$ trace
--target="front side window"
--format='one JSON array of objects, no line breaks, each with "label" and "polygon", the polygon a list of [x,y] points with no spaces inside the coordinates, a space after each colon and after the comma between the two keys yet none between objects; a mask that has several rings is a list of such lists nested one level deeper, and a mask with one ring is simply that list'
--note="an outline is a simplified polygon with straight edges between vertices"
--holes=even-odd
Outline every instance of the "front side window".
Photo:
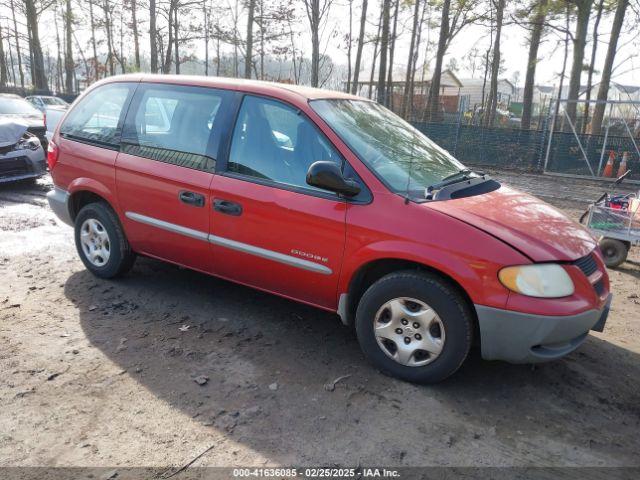
[{"label": "front side window", "polygon": [[136,95],[126,121],[122,140],[123,152],[192,169],[209,170],[213,168],[215,153],[211,145],[212,135],[218,132],[220,125],[216,121],[226,92],[207,88],[167,85],[146,85]]},{"label": "front side window", "polygon": [[336,150],[317,129],[314,124],[296,109],[277,101],[248,95],[244,98],[234,130],[229,157],[228,170],[243,175],[293,186],[316,189],[306,184],[306,175],[310,165],[317,161],[332,161],[342,166],[342,159]]},{"label": "front side window", "polygon": [[118,147],[121,130],[120,118],[134,85],[123,83],[114,83],[99,87],[91,92],[85,97],[71,110],[60,129],[61,135],[73,139]]},{"label": "front side window", "polygon": [[363,162],[381,178],[392,191],[425,199],[425,190],[465,170],[464,166],[447,152],[405,121],[377,103],[364,100],[315,100],[310,102],[311,106],[358,156]]}]

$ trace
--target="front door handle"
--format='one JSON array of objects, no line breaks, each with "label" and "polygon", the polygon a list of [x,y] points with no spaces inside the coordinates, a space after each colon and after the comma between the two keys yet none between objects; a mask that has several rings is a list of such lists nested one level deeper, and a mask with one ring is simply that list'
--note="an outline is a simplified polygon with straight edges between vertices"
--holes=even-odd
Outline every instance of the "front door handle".
[{"label": "front door handle", "polygon": [[179,194],[180,201],[186,204],[191,205],[198,207],[203,207],[205,203],[205,199],[204,195],[189,191],[181,191]]},{"label": "front door handle", "polygon": [[214,199],[213,206],[214,210],[218,211],[222,213],[234,216],[240,216],[242,213],[242,206],[237,203],[222,199]]}]

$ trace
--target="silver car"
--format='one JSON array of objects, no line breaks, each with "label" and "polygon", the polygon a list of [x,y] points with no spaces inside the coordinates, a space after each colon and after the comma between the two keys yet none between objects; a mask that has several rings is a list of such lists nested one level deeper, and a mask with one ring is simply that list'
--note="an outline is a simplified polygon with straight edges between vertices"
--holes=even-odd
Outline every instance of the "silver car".
[{"label": "silver car", "polygon": [[67,102],[60,98],[53,96],[46,96],[41,95],[37,96],[28,96],[24,99],[45,114],[46,134],[48,141],[52,138],[55,129],[65,114],[70,105]]},{"label": "silver car", "polygon": [[45,153],[40,141],[37,136],[29,132],[27,124],[18,120],[0,117],[0,183],[37,178],[46,173]]}]

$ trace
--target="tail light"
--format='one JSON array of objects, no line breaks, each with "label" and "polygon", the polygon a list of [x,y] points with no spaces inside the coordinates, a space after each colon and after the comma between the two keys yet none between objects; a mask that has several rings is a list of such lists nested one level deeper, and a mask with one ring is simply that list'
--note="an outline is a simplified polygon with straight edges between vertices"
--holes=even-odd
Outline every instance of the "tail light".
[{"label": "tail light", "polygon": [[59,154],[59,149],[57,145],[52,141],[48,142],[47,155],[47,163],[50,171],[52,171],[56,164],[58,160]]}]

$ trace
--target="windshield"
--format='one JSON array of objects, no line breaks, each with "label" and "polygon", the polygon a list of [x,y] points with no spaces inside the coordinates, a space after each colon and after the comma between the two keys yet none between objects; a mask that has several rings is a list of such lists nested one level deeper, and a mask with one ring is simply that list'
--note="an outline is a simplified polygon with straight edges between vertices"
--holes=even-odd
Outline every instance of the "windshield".
[{"label": "windshield", "polygon": [[425,199],[425,189],[459,172],[466,167],[415,128],[390,111],[376,103],[364,100],[323,100],[311,100],[310,105],[334,130],[356,155],[376,173],[392,191]]},{"label": "windshield", "polygon": [[56,97],[41,97],[41,101],[42,100],[44,104],[52,106],[60,106],[67,107],[68,103],[61,99]]},{"label": "windshield", "polygon": [[0,97],[0,114],[9,114],[32,115],[41,115],[41,113],[25,100],[20,98],[16,98]]}]

